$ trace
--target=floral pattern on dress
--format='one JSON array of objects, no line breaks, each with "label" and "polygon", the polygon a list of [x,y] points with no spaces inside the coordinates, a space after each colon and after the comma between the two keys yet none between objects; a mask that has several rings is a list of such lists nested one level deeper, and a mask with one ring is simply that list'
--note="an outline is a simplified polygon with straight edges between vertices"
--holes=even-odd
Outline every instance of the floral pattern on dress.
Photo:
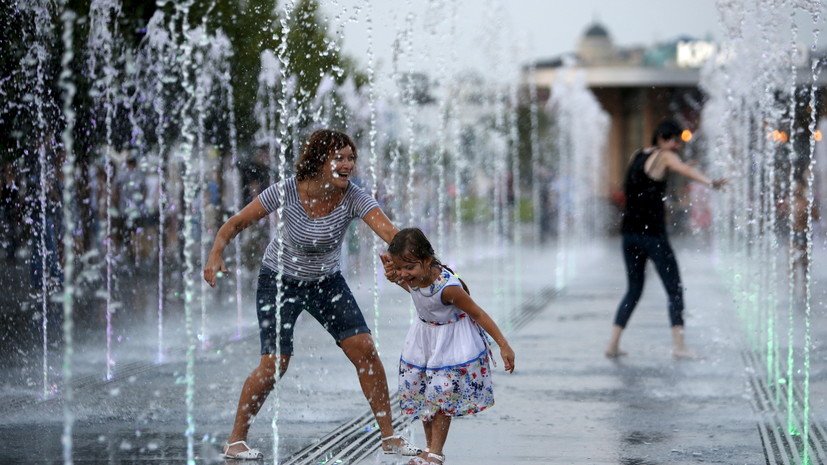
[{"label": "floral pattern on dress", "polygon": [[459,416],[478,413],[494,404],[493,389],[488,354],[484,351],[475,359],[465,364],[437,369],[429,369],[410,365],[401,359],[399,378],[400,405],[403,414],[411,415],[415,418],[430,422],[438,412],[450,416]]},{"label": "floral pattern on dress", "polygon": [[435,281],[426,288],[422,288],[414,286],[413,285],[410,290],[419,292],[423,295],[432,296],[444,288],[447,283],[452,275],[448,270],[443,268],[440,274]]}]

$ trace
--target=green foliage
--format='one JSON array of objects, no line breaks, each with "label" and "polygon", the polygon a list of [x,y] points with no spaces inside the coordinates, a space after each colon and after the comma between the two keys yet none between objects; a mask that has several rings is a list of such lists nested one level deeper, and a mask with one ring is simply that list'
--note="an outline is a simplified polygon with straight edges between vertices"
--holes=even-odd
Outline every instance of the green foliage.
[{"label": "green foliage", "polygon": [[[46,3],[46,27],[37,28],[33,11],[15,8],[13,0],[0,0],[0,35],[3,39],[0,54],[0,90],[7,104],[0,110],[0,162],[9,162],[21,158],[26,148],[30,150],[45,138],[55,139],[63,128],[61,92],[58,84],[64,50],[62,36],[64,8],[75,13],[72,38],[74,55],[70,63],[71,80],[77,89],[72,105],[76,113],[75,147],[79,159],[96,156],[108,136],[119,149],[134,138],[128,119],[119,114],[113,118],[113,133],[107,136],[104,130],[102,109],[96,106],[95,85],[87,68],[91,0],[68,0],[65,5],[57,2]],[[120,0],[120,13],[110,26],[115,35],[112,41],[112,62],[103,64],[117,69],[121,79],[144,40],[148,21],[160,9],[165,13],[167,22],[176,30],[170,36],[181,40],[182,19],[178,13],[188,4],[190,14],[186,20],[191,28],[204,24],[212,35],[220,29],[228,38],[234,51],[229,60],[238,135],[242,146],[251,144],[258,125],[254,113],[257,92],[261,52],[267,49],[277,51],[282,44],[283,19],[274,0],[216,0],[164,1]],[[320,16],[318,0],[299,0],[288,23],[290,29],[282,56],[289,65],[286,71],[298,77],[298,103],[303,104],[314,96],[323,74],[328,72],[340,83],[352,74],[359,85],[365,81],[363,75],[356,73],[352,60],[342,55],[335,39],[329,36],[326,24]],[[114,82],[107,85],[116,87],[121,96],[136,91],[132,82]],[[35,100],[40,100],[44,123],[37,123]],[[34,59],[32,43],[42,47],[39,60]],[[227,134],[210,136],[219,145]],[[43,79],[39,91],[34,92],[37,75]],[[169,130],[174,135],[177,122],[172,118]],[[179,82],[169,86],[180,90],[184,84]],[[152,139],[151,130],[144,137]]]},{"label": "green foliage", "polygon": [[463,222],[486,221],[490,221],[493,217],[493,212],[491,203],[486,199],[473,196],[464,196],[460,202],[460,217]]},{"label": "green foliage", "polygon": [[276,13],[276,3],[272,0],[249,0],[240,2],[236,0],[218,0],[208,25],[208,29],[212,34],[219,28],[228,36],[234,52],[230,60],[238,132],[242,143],[250,143],[257,128],[254,112],[260,67],[260,57],[262,52],[267,49],[275,51],[280,44],[281,30]]},{"label": "green foliage", "polygon": [[525,196],[520,199],[518,203],[517,218],[519,222],[530,222],[534,220],[534,209],[531,198]]},{"label": "green foliage", "polygon": [[[218,0],[208,25],[211,33],[220,28],[230,39],[235,53],[230,60],[234,88],[239,135],[243,143],[250,144],[257,127],[254,111],[257,92],[261,53],[268,49],[279,55],[287,65],[286,73],[297,77],[296,102],[301,109],[313,98],[324,73],[330,74],[340,85],[349,75],[355,75],[357,85],[365,81],[362,75],[356,72],[352,60],[342,55],[335,39],[329,35],[327,26],[320,14],[318,0],[301,0],[291,9],[289,21],[282,17],[283,10],[279,10],[273,0]],[[281,50],[285,22],[288,29],[286,46]],[[300,125],[308,124],[303,120]]]},{"label": "green foliage", "polygon": [[327,36],[327,31],[318,14],[318,3],[314,0],[302,0],[296,7],[290,22],[290,30],[287,36],[288,46],[286,50],[286,54],[289,64],[288,72],[298,77],[298,94],[299,104],[303,105],[317,88],[325,72],[334,76],[340,84],[345,74],[345,70],[341,66],[335,42]]}]

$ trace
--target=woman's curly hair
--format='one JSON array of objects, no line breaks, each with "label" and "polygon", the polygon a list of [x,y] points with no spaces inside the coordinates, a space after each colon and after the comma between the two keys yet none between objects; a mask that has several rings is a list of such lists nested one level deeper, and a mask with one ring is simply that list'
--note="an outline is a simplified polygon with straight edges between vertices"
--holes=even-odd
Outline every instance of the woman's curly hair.
[{"label": "woman's curly hair", "polygon": [[321,129],[312,133],[304,145],[302,151],[301,155],[295,166],[296,170],[296,177],[298,181],[310,179],[317,176],[321,173],[323,164],[330,154],[349,145],[355,158],[357,155],[357,150],[355,145],[351,138],[342,132],[330,129]]}]

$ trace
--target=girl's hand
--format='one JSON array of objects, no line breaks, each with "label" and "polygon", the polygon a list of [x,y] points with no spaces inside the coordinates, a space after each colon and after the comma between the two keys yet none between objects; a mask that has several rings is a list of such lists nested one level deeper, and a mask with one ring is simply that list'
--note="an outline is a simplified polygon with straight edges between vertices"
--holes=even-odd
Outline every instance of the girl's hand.
[{"label": "girl's hand", "polygon": [[508,344],[500,347],[501,356],[503,361],[505,370],[509,372],[509,373],[513,373],[515,366],[515,354],[513,350]]},{"label": "girl's hand", "polygon": [[203,272],[203,276],[205,280],[211,287],[216,288],[216,279],[219,273],[228,273],[222,258],[219,256],[218,258],[214,258],[211,256],[205,266]]}]

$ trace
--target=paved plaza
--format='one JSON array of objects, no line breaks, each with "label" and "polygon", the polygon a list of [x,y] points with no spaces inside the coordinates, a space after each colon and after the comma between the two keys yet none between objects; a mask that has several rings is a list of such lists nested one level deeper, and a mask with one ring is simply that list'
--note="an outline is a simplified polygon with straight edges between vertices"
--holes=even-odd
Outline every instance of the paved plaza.
[{"label": "paved plaza", "polygon": [[[707,248],[690,241],[675,244],[686,290],[687,342],[702,358],[678,361],[671,356],[665,293],[650,266],[645,293],[621,344],[630,354],[614,361],[602,355],[615,308],[624,290],[625,280],[618,241],[608,240],[562,258],[571,264],[569,278],[560,281],[554,249],[510,248],[507,254],[492,253],[457,260],[457,266],[476,300],[497,319],[517,353],[515,374],[504,373],[501,362],[494,375],[496,405],[480,414],[454,420],[446,446],[447,464],[610,464],[637,465],[711,463],[747,465],[786,462],[767,455],[774,432],[765,412],[760,412],[756,379],[761,368],[749,357],[748,345],[721,272]],[[137,336],[122,343],[121,373],[113,382],[103,382],[93,371],[100,354],[88,348],[92,337],[80,338],[77,354],[73,454],[75,463],[160,464],[187,463],[184,343],[171,350],[170,360],[162,364],[142,362],[153,349]],[[403,464],[402,459],[375,453],[376,434],[351,365],[317,324],[307,317],[297,325],[297,352],[277,396],[270,399],[251,430],[250,444],[263,450],[269,463],[273,463],[274,436],[278,435],[279,463]],[[236,317],[220,313],[210,316],[215,334],[208,349],[196,351],[193,387],[194,455],[198,463],[222,463],[217,454],[229,431],[241,382],[257,360],[258,342],[251,310],[240,338],[227,331]],[[7,380],[0,424],[0,463],[63,463],[61,441],[64,414],[62,400],[33,400],[25,389],[11,387]],[[392,392],[396,385],[395,366],[412,311],[403,292],[382,284],[374,298],[373,278],[364,274],[348,278],[378,339]],[[813,416],[823,423],[824,411],[823,383],[813,384]],[[424,443],[419,422],[409,425],[397,420],[416,444]],[[15,372],[15,376],[30,376],[35,387],[37,370]]]}]

